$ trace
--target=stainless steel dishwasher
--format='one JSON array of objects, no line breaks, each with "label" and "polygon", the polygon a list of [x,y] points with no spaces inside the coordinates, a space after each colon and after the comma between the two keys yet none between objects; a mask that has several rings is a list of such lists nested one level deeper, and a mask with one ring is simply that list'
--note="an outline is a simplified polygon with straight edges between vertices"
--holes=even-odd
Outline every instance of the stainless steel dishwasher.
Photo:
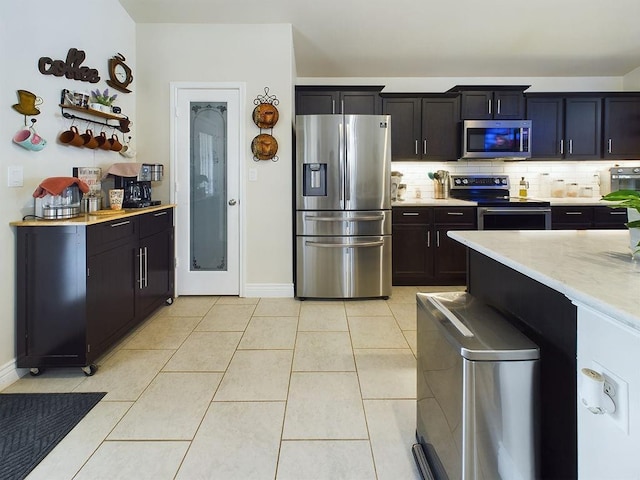
[{"label": "stainless steel dishwasher", "polygon": [[537,415],[539,348],[493,309],[465,292],[445,292],[434,294],[417,293],[417,414],[416,443],[413,447],[413,455],[424,479],[477,480],[535,480],[538,476]]}]

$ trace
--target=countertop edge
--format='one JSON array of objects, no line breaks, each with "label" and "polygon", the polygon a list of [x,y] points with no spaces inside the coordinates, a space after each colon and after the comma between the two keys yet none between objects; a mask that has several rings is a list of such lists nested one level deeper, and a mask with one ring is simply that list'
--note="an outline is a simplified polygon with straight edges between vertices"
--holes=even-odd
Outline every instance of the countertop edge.
[{"label": "countertop edge", "polygon": [[14,221],[9,223],[10,226],[21,227],[30,227],[35,226],[42,227],[65,226],[77,226],[97,224],[144,214],[176,207],[176,204],[164,204],[147,207],[132,209],[124,209],[113,214],[103,215],[93,215],[89,213],[84,213],[79,216],[70,219],[52,220],[38,219]]},{"label": "countertop edge", "polygon": [[530,266],[467,238],[463,235],[470,232],[458,231],[449,231],[448,236],[464,245],[501,263],[506,266],[515,270],[561,293],[574,303],[577,302],[590,307],[610,317],[616,321],[636,331],[640,332],[640,317],[611,303],[596,297],[570,285],[563,281],[546,274]]}]

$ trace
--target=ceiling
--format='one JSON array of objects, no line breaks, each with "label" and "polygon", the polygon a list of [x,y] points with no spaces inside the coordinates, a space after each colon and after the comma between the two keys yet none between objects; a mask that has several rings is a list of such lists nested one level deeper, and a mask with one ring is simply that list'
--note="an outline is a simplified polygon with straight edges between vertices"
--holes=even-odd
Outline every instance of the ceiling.
[{"label": "ceiling", "polygon": [[640,66],[640,0],[532,0],[524,1],[502,0],[314,0],[119,0],[136,23],[292,24],[298,77],[535,77],[622,76]]}]

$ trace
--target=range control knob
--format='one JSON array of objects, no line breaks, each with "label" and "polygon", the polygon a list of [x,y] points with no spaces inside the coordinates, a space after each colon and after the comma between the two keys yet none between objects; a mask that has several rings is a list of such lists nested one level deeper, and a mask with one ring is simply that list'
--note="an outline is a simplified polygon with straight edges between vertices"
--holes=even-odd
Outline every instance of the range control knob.
[{"label": "range control knob", "polygon": [[499,185],[501,182],[500,178],[495,177],[493,181],[494,181],[494,184]]},{"label": "range control knob", "polygon": [[459,185],[460,185],[461,181],[459,178],[457,178],[454,180],[454,184]]},{"label": "range control knob", "polygon": [[503,184],[501,185],[505,185],[507,184],[507,180],[506,178],[502,178],[501,183]]},{"label": "range control knob", "polygon": [[463,184],[466,185],[470,182],[469,181],[467,178],[463,178],[462,181]]},{"label": "range control knob", "polygon": [[635,173],[640,173],[640,168],[634,168],[633,171]]}]

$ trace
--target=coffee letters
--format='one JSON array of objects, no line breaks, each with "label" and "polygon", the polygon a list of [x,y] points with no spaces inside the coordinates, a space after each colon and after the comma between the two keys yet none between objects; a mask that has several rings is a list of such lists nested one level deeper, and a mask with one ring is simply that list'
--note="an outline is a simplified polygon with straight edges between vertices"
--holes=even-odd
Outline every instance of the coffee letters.
[{"label": "coffee letters", "polygon": [[45,75],[53,75],[58,77],[65,76],[66,78],[93,83],[97,83],[100,79],[98,70],[83,66],[80,66],[86,57],[85,52],[74,48],[69,49],[66,61],[58,60],[53,60],[49,57],[41,57],[38,62],[38,68],[41,73]]}]

